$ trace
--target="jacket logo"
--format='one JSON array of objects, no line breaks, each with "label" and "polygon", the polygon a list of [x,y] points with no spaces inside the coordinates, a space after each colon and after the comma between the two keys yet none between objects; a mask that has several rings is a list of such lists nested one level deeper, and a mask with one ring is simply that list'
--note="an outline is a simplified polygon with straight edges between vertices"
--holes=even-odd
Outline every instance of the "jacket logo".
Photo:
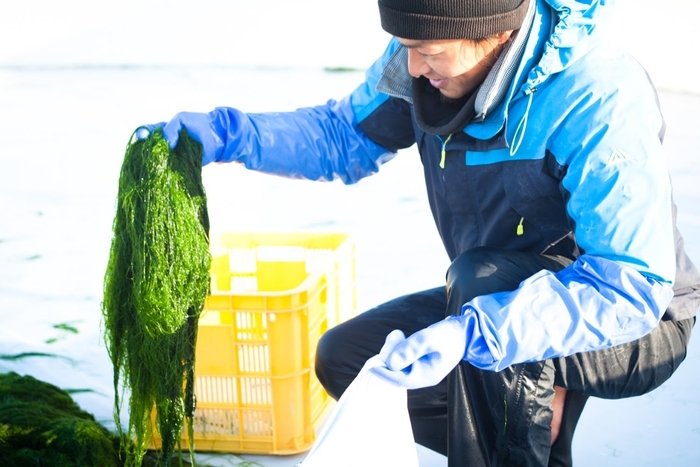
[{"label": "jacket logo", "polygon": [[606,165],[609,166],[617,164],[622,162],[634,160],[631,156],[624,152],[618,149],[614,149],[610,155]]}]

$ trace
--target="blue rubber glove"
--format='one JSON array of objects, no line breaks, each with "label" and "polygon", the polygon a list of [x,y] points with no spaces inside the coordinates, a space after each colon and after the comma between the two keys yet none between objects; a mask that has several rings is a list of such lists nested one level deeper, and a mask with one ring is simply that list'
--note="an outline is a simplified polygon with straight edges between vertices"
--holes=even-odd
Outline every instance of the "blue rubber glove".
[{"label": "blue rubber glove", "polygon": [[179,112],[171,121],[154,124],[144,125],[137,130],[134,136],[138,139],[144,139],[157,128],[163,128],[163,135],[171,149],[176,148],[179,138],[180,132],[184,127],[193,139],[201,144],[203,148],[203,166],[214,161],[223,153],[229,136],[230,117],[225,108],[218,108],[208,113],[186,112]]},{"label": "blue rubber glove", "polygon": [[470,327],[476,325],[476,321],[473,316],[451,316],[439,322],[417,332],[406,338],[401,330],[392,331],[387,337],[386,341],[379,354],[385,362],[386,367],[378,367],[371,369],[383,379],[400,387],[412,389],[434,386],[444,379],[457,365],[464,358]]}]

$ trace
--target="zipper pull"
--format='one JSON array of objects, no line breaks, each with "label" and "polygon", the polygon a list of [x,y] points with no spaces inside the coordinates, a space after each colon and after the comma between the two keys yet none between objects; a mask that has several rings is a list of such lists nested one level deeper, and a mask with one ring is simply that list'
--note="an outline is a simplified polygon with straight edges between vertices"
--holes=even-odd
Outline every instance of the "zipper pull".
[{"label": "zipper pull", "polygon": [[446,152],[446,145],[450,140],[452,138],[452,134],[451,134],[443,141],[438,135],[438,140],[439,138],[442,143],[441,154],[441,159],[439,164],[440,168],[444,169],[445,164]]},{"label": "zipper pull", "polygon": [[524,220],[524,217],[521,217],[521,219],[517,227],[516,232],[517,235],[520,236],[524,234],[524,228],[523,224]]}]

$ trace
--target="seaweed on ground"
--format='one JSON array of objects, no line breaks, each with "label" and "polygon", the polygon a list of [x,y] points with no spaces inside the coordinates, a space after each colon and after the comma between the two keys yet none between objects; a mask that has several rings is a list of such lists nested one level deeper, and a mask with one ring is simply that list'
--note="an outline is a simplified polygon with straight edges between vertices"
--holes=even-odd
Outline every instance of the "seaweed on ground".
[{"label": "seaweed on ground", "polygon": [[[93,415],[81,409],[71,397],[70,392],[30,376],[11,372],[0,374],[0,457],[3,467],[45,466],[50,467],[124,467],[125,457],[120,451],[120,438],[95,420]],[[144,457],[141,467],[152,467],[157,464],[159,455],[150,450]],[[188,461],[172,458],[171,467],[191,465]]]},{"label": "seaweed on ground", "polygon": [[121,465],[119,458],[119,438],[97,422],[92,415],[80,409],[68,393],[52,385],[29,376],[21,376],[13,372],[0,375],[0,456],[3,460],[3,467],[25,466],[80,467],[108,467]]}]

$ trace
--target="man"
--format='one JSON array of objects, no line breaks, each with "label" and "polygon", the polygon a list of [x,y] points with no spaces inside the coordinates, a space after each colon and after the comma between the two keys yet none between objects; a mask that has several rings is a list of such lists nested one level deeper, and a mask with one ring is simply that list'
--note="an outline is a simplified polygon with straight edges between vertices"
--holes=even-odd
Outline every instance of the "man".
[{"label": "man", "polygon": [[685,254],[682,239],[675,226],[675,212],[662,144],[664,126],[653,87],[641,66],[603,39],[604,21],[610,2],[599,0],[379,0],[382,27],[394,37],[383,56],[368,70],[366,81],[344,100],[282,114],[245,114],[232,108],[219,108],[207,114],[180,113],[164,127],[164,134],[173,148],[183,126],[204,145],[204,162],[241,162],[248,168],[292,177],[352,183],[375,172],[399,150],[416,144],[423,162],[429,202],[452,266],[447,271],[446,286],[397,298],[327,331],[319,344],[315,371],[329,394],[339,398],[367,359],[379,352],[387,367],[375,370],[388,381],[409,389],[409,411],[416,441],[448,456],[449,466],[570,466],[572,434],[587,397],[621,398],[644,394],[665,382],[683,360],[700,299],[700,276]]}]

